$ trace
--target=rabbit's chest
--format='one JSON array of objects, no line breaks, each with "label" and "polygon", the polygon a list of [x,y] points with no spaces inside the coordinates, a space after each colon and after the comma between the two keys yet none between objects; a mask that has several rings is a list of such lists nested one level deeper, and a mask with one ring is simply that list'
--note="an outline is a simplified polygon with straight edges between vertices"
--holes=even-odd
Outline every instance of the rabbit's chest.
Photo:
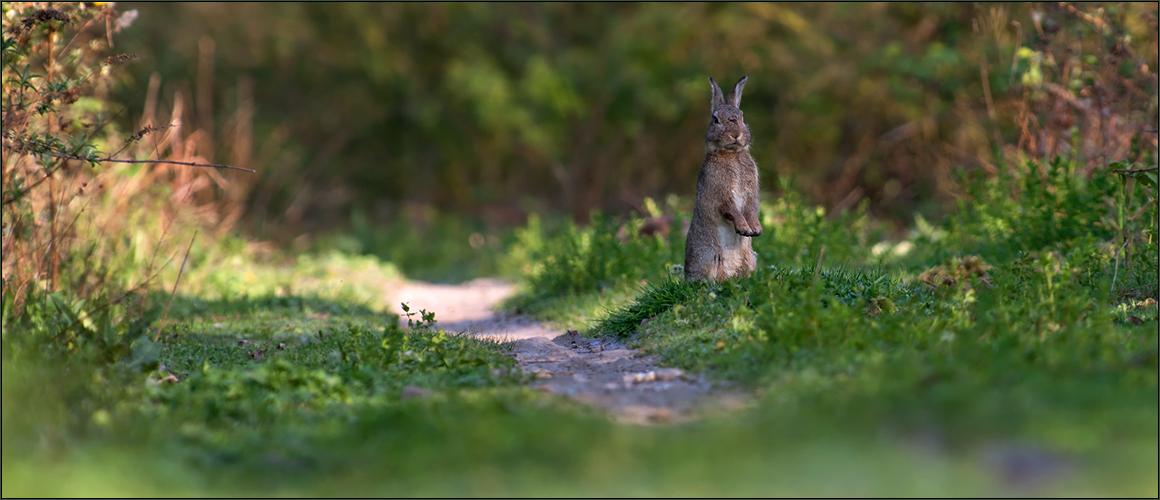
[{"label": "rabbit's chest", "polygon": [[734,206],[739,212],[743,210],[745,206],[746,197],[746,193],[741,189],[734,187],[731,191],[731,197],[733,201]]}]

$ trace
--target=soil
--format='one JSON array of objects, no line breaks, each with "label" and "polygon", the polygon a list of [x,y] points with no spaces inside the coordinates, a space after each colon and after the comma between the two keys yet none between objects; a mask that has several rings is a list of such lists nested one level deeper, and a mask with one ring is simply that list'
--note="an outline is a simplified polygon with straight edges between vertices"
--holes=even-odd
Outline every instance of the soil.
[{"label": "soil", "polygon": [[[751,399],[743,393],[719,382],[709,381],[676,368],[661,367],[656,356],[645,355],[612,338],[597,339],[584,337],[574,331],[562,332],[554,330],[526,317],[496,310],[498,305],[515,291],[513,286],[500,280],[487,278],[456,285],[406,282],[392,294],[392,310],[402,313],[398,304],[405,301],[413,313],[422,309],[436,312],[436,326],[446,331],[471,335],[503,343],[509,355],[513,356],[524,373],[534,375],[531,385],[540,390],[569,397],[605,410],[617,421],[635,424],[655,424],[687,421],[711,411],[730,410],[745,407]],[[400,317],[401,324],[406,325],[406,317]]]}]

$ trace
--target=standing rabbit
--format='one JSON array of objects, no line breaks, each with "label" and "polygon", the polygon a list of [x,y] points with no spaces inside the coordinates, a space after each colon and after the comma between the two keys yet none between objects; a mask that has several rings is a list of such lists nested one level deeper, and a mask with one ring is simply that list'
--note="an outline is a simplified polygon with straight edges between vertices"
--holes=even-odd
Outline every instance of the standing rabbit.
[{"label": "standing rabbit", "polygon": [[756,254],[752,248],[751,238],[762,234],[762,227],[758,218],[759,191],[757,166],[748,151],[751,143],[751,135],[738,106],[747,77],[742,77],[726,97],[711,77],[712,99],[711,103],[712,119],[706,137],[706,154],[699,173],[695,203],[686,243],[685,264],[685,278],[690,281],[709,279],[718,281],[744,275],[756,269]]}]

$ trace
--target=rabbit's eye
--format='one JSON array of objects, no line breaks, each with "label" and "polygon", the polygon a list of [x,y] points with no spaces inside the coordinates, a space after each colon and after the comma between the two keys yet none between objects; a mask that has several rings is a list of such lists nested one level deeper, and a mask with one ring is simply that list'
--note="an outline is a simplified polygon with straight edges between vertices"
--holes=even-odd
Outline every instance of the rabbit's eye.
[{"label": "rabbit's eye", "polygon": [[720,124],[720,122],[716,114],[713,114],[712,116],[712,120],[714,124]]}]

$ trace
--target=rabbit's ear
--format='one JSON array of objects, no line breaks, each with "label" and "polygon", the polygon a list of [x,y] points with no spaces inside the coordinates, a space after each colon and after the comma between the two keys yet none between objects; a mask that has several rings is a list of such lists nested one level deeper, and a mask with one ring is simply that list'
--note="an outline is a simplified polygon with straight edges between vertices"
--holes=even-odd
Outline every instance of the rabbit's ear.
[{"label": "rabbit's ear", "polygon": [[711,84],[712,96],[711,104],[711,108],[715,110],[726,103],[721,90],[715,82],[711,76],[709,80]]},{"label": "rabbit's ear", "polygon": [[743,76],[735,85],[725,100],[726,103],[739,108],[743,88],[747,80],[747,76]]}]

